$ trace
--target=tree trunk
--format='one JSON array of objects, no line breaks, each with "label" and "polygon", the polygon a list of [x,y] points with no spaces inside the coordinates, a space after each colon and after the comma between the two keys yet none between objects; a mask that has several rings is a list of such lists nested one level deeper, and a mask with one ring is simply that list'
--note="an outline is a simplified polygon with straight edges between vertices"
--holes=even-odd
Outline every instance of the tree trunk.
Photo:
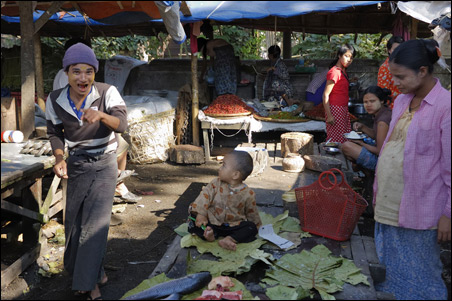
[{"label": "tree trunk", "polygon": [[285,133],[281,135],[281,152],[283,159],[290,153],[298,153],[302,155],[312,155],[314,152],[314,146],[313,135],[305,133],[297,132],[288,132],[290,133]]}]

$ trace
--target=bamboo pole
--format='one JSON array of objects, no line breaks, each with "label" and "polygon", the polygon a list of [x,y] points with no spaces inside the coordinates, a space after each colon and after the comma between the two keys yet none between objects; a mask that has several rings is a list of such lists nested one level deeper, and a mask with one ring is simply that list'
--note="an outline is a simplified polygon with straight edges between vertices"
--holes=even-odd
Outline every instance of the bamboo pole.
[{"label": "bamboo pole", "polygon": [[[198,115],[199,109],[199,93],[198,89],[197,66],[198,61],[196,53],[191,53],[191,61],[192,83],[192,119],[193,141],[193,145],[200,146],[199,129]],[[209,146],[204,146],[207,147]]]}]

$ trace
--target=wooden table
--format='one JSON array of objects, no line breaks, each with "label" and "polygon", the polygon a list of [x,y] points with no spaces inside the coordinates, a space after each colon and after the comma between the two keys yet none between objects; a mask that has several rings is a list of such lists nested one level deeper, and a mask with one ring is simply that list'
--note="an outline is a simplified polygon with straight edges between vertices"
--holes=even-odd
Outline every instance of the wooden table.
[{"label": "wooden table", "polygon": [[210,122],[206,121],[202,121],[201,123],[201,127],[203,131],[203,138],[205,157],[206,162],[210,160],[210,145],[209,141],[208,130],[238,130],[238,131],[242,130],[249,131],[249,127],[250,127],[249,123],[241,122],[243,123],[227,124],[216,124],[214,125]]},{"label": "wooden table", "polygon": [[[251,138],[252,132],[262,132],[278,130],[290,132],[290,131],[307,132],[313,132],[324,131],[324,122],[316,121],[293,123],[283,123],[260,121],[251,116],[251,119],[246,122],[239,121],[235,123],[219,124],[204,120],[201,120],[201,127],[203,131],[203,140],[205,152],[205,158],[206,162],[210,160],[210,143],[214,143],[211,140],[209,144],[208,130],[243,130],[246,132],[249,139],[248,143],[253,143]],[[259,129],[255,129],[256,123],[259,125]]]},{"label": "wooden table", "polygon": [[55,176],[46,197],[43,200],[42,185],[42,180],[45,176],[52,175],[52,170],[55,160],[54,156],[47,156],[35,157],[32,155],[25,155],[19,154],[23,144],[9,143],[2,143],[1,150],[1,209],[20,215],[22,219],[23,242],[31,246],[31,251],[27,252],[6,269],[2,270],[1,279],[1,287],[2,289],[7,285],[26,269],[30,264],[34,262],[39,255],[40,249],[39,234],[41,225],[47,223],[49,219],[63,209],[64,206],[63,189],[58,189],[61,179]]}]

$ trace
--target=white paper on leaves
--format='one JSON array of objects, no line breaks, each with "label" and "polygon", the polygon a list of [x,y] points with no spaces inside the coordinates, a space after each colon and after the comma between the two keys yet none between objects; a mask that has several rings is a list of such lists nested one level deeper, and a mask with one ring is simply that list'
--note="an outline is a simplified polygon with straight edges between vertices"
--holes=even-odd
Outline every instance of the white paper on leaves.
[{"label": "white paper on leaves", "polygon": [[258,233],[260,237],[273,243],[279,247],[279,248],[284,249],[290,248],[294,243],[275,234],[274,231],[272,224],[267,224],[269,225],[264,225],[259,228],[259,232]]}]

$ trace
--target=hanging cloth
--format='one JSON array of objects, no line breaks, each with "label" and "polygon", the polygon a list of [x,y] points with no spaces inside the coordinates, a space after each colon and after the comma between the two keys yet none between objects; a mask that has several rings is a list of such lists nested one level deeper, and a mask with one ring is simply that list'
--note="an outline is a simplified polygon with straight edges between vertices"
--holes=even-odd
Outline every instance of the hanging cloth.
[{"label": "hanging cloth", "polygon": [[191,53],[194,54],[198,52],[197,38],[198,37],[193,34],[194,28],[194,27],[193,23],[190,23],[190,45]]}]

